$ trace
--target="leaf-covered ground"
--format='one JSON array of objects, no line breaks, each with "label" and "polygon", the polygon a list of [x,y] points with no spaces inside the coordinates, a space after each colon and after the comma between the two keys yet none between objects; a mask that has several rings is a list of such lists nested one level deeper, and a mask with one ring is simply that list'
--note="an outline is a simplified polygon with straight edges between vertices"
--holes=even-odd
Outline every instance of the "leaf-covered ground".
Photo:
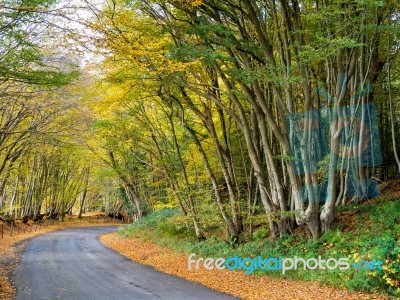
[{"label": "leaf-covered ground", "polygon": [[260,299],[297,299],[295,300],[307,299],[388,299],[381,295],[375,295],[351,292],[323,286],[315,283],[272,278],[265,276],[250,276],[240,272],[225,270],[205,270],[203,267],[198,270],[188,270],[188,255],[179,253],[162,247],[151,242],[136,238],[124,238],[114,233],[103,235],[100,239],[106,245],[137,262],[143,263],[151,266],[160,271],[178,276],[204,285],[216,290],[245,299],[250,299],[255,300]]}]

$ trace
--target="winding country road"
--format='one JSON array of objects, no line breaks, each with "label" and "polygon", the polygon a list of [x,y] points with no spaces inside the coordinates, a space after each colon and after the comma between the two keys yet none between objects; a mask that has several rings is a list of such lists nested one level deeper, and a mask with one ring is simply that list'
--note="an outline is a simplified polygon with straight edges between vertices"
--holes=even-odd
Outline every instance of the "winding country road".
[{"label": "winding country road", "polygon": [[46,234],[31,240],[22,257],[22,261],[13,274],[12,280],[17,289],[17,299],[71,299],[75,300],[84,299],[106,299],[110,300],[137,299],[235,299],[195,283],[170,275],[159,272],[148,266],[136,263],[106,247],[98,240],[98,236],[115,230],[115,228],[105,227],[89,227],[87,228],[75,228]]}]

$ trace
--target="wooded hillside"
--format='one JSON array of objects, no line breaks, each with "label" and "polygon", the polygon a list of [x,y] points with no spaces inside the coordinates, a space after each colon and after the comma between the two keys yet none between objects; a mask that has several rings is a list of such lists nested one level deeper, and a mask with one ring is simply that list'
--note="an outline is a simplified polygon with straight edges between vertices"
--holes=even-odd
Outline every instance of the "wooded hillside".
[{"label": "wooded hillside", "polygon": [[[51,216],[61,216],[70,211],[99,210],[115,213],[122,211],[140,218],[151,211],[166,207],[179,209],[182,217],[177,222],[189,228],[200,241],[214,234],[223,235],[238,243],[242,236],[262,225],[272,238],[302,230],[314,239],[334,227],[337,207],[351,203],[358,203],[377,195],[382,181],[399,175],[400,110],[399,51],[399,3],[393,0],[293,1],[208,0],[184,1],[105,1],[101,7],[85,2],[85,7],[61,7],[52,1],[22,1],[9,0],[0,5],[0,210],[3,219],[32,217],[45,213]],[[78,28],[58,31],[53,18],[60,17],[64,23],[81,8],[92,15],[80,20]],[[96,58],[79,69],[79,60],[69,55],[73,50],[94,51]],[[50,44],[61,36],[66,44]],[[85,29],[90,35],[81,34]]]}]

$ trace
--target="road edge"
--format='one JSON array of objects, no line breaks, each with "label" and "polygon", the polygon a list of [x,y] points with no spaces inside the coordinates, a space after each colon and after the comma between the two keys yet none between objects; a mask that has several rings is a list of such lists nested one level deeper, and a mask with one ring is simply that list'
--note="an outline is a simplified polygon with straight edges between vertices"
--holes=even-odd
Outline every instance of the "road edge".
[{"label": "road edge", "polygon": [[[390,299],[389,297],[379,294],[369,294],[349,291],[321,285],[314,282],[297,281],[280,278],[275,278],[264,276],[249,276],[241,272],[225,270],[188,270],[187,260],[188,254],[177,252],[159,245],[153,242],[136,237],[134,238],[127,238],[120,236],[116,232],[105,234],[100,236],[100,240],[104,245],[136,262],[150,266],[161,272],[177,276],[184,279],[201,284],[219,292],[243,299],[259,300],[264,299],[335,299]],[[288,295],[291,286],[295,286]]]},{"label": "road edge", "polygon": [[0,300],[11,300],[16,298],[16,289],[11,280],[12,274],[21,261],[22,256],[26,247],[32,239],[48,233],[65,230],[73,228],[88,227],[117,226],[119,224],[103,223],[91,223],[86,221],[81,223],[69,222],[43,227],[36,231],[23,234],[14,237],[14,240],[6,240],[0,252]]}]

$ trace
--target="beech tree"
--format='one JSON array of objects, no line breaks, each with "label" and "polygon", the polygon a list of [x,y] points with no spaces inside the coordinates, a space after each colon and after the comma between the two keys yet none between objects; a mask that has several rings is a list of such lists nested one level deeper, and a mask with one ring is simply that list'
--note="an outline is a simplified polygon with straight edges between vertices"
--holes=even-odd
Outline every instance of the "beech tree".
[{"label": "beech tree", "polygon": [[[134,89],[137,97],[158,98],[189,135],[203,161],[203,166],[207,173],[222,217],[233,239],[242,231],[241,210],[249,202],[244,195],[254,197],[253,193],[245,193],[237,178],[237,167],[247,163],[246,184],[257,181],[257,192],[265,211],[272,237],[292,231],[295,226],[304,226],[314,239],[334,225],[336,206],[357,199],[361,200],[371,196],[369,177],[370,169],[381,162],[379,157],[372,157],[372,162],[364,163],[361,158],[367,142],[375,150],[377,142],[369,139],[362,122],[354,124],[359,115],[366,116],[369,103],[376,101],[377,86],[388,56],[395,57],[396,49],[390,52],[384,47],[394,27],[390,20],[395,18],[398,7],[393,1],[379,2],[372,1],[337,3],[279,1],[279,2],[230,1],[178,1],[133,1],[126,3],[112,2],[99,14],[93,28],[103,35],[102,42],[112,55],[108,58],[109,78],[114,78],[127,87],[127,96]],[[219,178],[215,175],[215,167],[209,163],[199,132],[205,132],[212,142],[219,166],[218,171],[227,195],[221,195]],[[314,110],[325,111],[329,124],[328,137],[320,138],[312,135],[315,118]],[[232,123],[240,133],[239,141],[247,152],[242,162],[234,161],[232,151]],[[225,196],[229,199],[231,212],[226,211]],[[354,131],[361,131],[359,138],[355,138]],[[194,126],[192,118],[200,120]],[[295,139],[299,147],[292,147]],[[371,125],[373,114],[368,116]],[[111,67],[112,61],[119,64]],[[297,124],[302,124],[299,132]],[[343,130],[352,126],[353,130]]]},{"label": "beech tree", "polygon": [[[363,201],[377,194],[378,165],[399,165],[396,129],[399,125],[398,76],[398,5],[396,1],[262,1],[210,0],[188,1],[162,0],[105,1],[103,7],[87,4],[94,15],[92,20],[85,20],[93,43],[86,48],[97,49],[98,60],[78,78],[71,60],[57,58],[40,51],[36,42],[42,37],[34,29],[49,18],[53,2],[35,1],[26,6],[13,1],[1,7],[5,13],[0,19],[2,39],[0,61],[5,67],[1,70],[0,193],[2,210],[15,215],[38,214],[44,211],[62,215],[76,204],[80,216],[87,207],[97,206],[114,213],[124,210],[140,218],[151,210],[166,207],[179,209],[185,224],[200,241],[219,227],[232,242],[239,242],[244,232],[253,232],[255,219],[262,219],[273,239],[301,228],[313,239],[334,227],[337,206]],[[82,37],[70,32],[68,36],[79,42]]]}]

